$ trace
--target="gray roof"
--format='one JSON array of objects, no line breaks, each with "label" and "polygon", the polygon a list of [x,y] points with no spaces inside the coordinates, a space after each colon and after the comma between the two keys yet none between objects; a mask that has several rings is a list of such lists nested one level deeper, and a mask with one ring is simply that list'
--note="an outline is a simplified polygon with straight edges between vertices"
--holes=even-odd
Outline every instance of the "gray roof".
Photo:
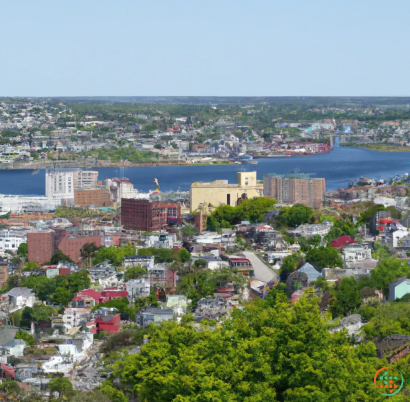
[{"label": "gray roof", "polygon": [[27,297],[34,293],[33,290],[26,287],[16,287],[12,289],[8,292],[4,294],[7,295],[14,297],[22,296]]},{"label": "gray roof", "polygon": [[403,277],[402,277],[398,279],[397,280],[390,283],[389,286],[390,288],[390,286],[395,287],[399,285],[409,279],[405,276]]},{"label": "gray roof", "polygon": [[5,344],[4,343],[3,348],[10,348],[14,347],[18,345],[22,345],[26,346],[26,342],[24,340],[20,339],[14,339],[12,340],[11,340]]},{"label": "gray roof", "polygon": [[126,256],[123,258],[127,259],[144,260],[149,260],[154,258],[154,256],[152,255],[129,255],[131,256]]},{"label": "gray roof", "polygon": [[141,314],[145,314],[162,315],[173,315],[174,313],[175,312],[171,309],[152,308],[147,308],[146,310],[142,311],[141,310]]},{"label": "gray roof", "polygon": [[16,334],[19,330],[19,328],[12,327],[8,326],[0,326],[0,346],[2,346],[6,344],[14,339]]},{"label": "gray roof", "polygon": [[296,272],[302,272],[306,274],[309,282],[314,281],[316,281],[320,274],[311,264],[307,263],[306,263]]}]

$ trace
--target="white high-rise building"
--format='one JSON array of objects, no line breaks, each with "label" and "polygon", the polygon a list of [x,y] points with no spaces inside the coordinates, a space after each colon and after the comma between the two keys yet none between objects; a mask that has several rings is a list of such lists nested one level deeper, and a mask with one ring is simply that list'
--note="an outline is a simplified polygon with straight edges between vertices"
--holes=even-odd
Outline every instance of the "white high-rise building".
[{"label": "white high-rise building", "polygon": [[79,168],[62,168],[58,169],[46,169],[46,197],[51,200],[57,205],[74,205],[74,189],[83,188],[96,188],[98,180],[98,171],[83,170]]},{"label": "white high-rise building", "polygon": [[55,203],[55,205],[74,205],[74,177],[75,171],[68,169],[46,169],[46,197]]},{"label": "white high-rise building", "polygon": [[79,169],[74,171],[74,187],[77,188],[89,188],[87,189],[95,188],[97,187],[98,179],[98,171],[82,170]]}]

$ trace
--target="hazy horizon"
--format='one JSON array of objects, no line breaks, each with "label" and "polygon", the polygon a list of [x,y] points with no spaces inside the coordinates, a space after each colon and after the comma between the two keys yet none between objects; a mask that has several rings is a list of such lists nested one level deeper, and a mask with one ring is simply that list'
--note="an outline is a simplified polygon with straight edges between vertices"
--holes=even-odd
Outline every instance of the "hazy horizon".
[{"label": "hazy horizon", "polygon": [[410,63],[410,57],[403,46],[410,33],[407,20],[410,10],[410,3],[403,0],[394,0],[388,3],[374,0],[331,2],[325,0],[307,1],[253,0],[192,2],[185,0],[145,2],[123,0],[115,3],[107,0],[73,0],[67,3],[44,0],[33,2],[17,0],[0,4],[0,11],[4,17],[0,29],[3,38],[0,71],[3,78],[0,97],[20,97],[175,96],[273,97],[280,96],[387,96],[401,97],[410,96],[410,84],[404,80]]}]

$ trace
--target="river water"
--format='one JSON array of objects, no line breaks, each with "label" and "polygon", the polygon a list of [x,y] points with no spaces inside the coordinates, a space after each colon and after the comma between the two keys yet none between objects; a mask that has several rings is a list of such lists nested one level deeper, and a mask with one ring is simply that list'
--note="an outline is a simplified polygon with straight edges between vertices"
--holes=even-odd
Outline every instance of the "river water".
[{"label": "river water", "polygon": [[[158,179],[162,191],[177,190],[187,191],[193,182],[226,179],[231,183],[236,183],[236,172],[243,170],[256,170],[258,179],[263,179],[263,173],[275,173],[284,174],[296,168],[305,173],[313,173],[316,177],[325,178],[327,189],[334,189],[346,187],[350,180],[357,179],[361,176],[377,179],[383,178],[387,179],[397,174],[410,173],[410,152],[382,152],[356,148],[335,146],[332,152],[322,155],[259,159],[257,165],[228,165],[140,167],[118,168],[96,168],[99,172],[99,180],[104,180],[105,177],[127,177],[141,193],[156,189],[153,183],[154,178]],[[2,170],[0,174],[0,194],[45,195],[45,169],[35,174],[30,170],[16,170],[12,171]]]}]

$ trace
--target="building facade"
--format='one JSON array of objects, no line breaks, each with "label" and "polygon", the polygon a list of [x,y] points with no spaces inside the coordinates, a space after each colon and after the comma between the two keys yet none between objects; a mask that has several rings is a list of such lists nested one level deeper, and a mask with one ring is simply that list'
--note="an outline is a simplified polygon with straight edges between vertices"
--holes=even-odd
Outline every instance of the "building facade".
[{"label": "building facade", "polygon": [[321,208],[323,204],[324,196],[326,189],[325,178],[312,178],[308,175],[299,173],[293,173],[284,176],[275,174],[265,174],[263,178],[264,190],[264,196],[270,198],[274,198],[281,204],[301,204],[315,208]]},{"label": "building facade", "polygon": [[190,188],[190,207],[192,212],[201,207],[204,203],[211,204],[215,207],[222,205],[236,206],[242,199],[247,198],[249,199],[261,196],[263,192],[262,186],[257,183],[256,171],[251,172],[237,172],[237,184],[228,184],[228,180],[216,180],[212,182],[197,182],[192,184]]},{"label": "building facade", "polygon": [[57,205],[73,205],[74,201],[74,172],[69,169],[46,169],[46,197],[51,200]]},{"label": "building facade", "polygon": [[85,236],[73,234],[63,239],[60,243],[58,247],[63,253],[70,257],[73,262],[77,264],[81,262],[81,250],[84,245],[88,243],[94,243],[96,246],[98,248],[104,245],[104,234],[98,235],[100,234],[92,235],[91,232],[89,236]]},{"label": "building facade", "polygon": [[84,188],[90,189],[95,188],[97,187],[98,179],[98,171],[94,171],[77,169],[78,170],[74,170],[74,188]]},{"label": "building facade", "polygon": [[98,172],[96,171],[82,170],[78,168],[62,168],[58,169],[46,169],[46,197],[51,200],[57,205],[73,205],[74,201],[74,189],[84,188],[91,189],[97,187],[98,177]]},{"label": "building facade", "polygon": [[27,233],[28,260],[43,264],[49,261],[53,255],[55,251],[55,241],[54,237],[55,233],[51,230],[46,230],[42,231],[35,231]]},{"label": "building facade", "polygon": [[1,254],[7,251],[11,252],[16,253],[21,243],[27,243],[27,231],[14,231],[6,230],[4,231],[0,231],[0,254]]},{"label": "building facade", "polygon": [[121,201],[121,222],[125,229],[136,230],[141,230],[150,232],[160,230],[167,227],[169,218],[181,218],[181,203],[155,202],[151,202],[147,200],[135,199],[122,199]]},{"label": "building facade", "polygon": [[74,189],[74,202],[76,206],[84,206],[109,207],[113,205],[113,203],[111,199],[111,195],[109,190],[104,188],[97,188],[93,189]]}]

